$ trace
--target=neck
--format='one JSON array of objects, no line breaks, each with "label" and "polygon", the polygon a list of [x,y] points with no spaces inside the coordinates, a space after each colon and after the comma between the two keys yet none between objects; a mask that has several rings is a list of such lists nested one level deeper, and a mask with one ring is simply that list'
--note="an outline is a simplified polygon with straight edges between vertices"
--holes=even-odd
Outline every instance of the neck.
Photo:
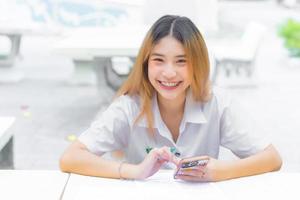
[{"label": "neck", "polygon": [[173,100],[169,100],[162,98],[158,93],[158,105],[161,112],[161,113],[175,115],[182,114],[184,110],[185,100],[185,95],[183,95]]}]

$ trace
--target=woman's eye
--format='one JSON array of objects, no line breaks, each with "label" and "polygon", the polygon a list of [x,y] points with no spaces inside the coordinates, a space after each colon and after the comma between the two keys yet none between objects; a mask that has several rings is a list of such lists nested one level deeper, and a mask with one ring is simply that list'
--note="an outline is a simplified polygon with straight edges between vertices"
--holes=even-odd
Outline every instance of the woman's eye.
[{"label": "woman's eye", "polygon": [[163,59],[158,58],[154,58],[153,60],[159,62],[163,62]]},{"label": "woman's eye", "polygon": [[186,60],[182,59],[180,60],[179,60],[176,62],[182,64],[186,63]]}]

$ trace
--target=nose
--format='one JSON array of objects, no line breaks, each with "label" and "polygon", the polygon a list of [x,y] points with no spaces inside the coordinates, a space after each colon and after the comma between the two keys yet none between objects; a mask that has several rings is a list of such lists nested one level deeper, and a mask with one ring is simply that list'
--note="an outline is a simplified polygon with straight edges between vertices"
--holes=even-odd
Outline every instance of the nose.
[{"label": "nose", "polygon": [[163,71],[162,74],[163,76],[169,79],[174,78],[176,75],[176,71],[173,65],[171,64],[169,64],[165,66]]}]

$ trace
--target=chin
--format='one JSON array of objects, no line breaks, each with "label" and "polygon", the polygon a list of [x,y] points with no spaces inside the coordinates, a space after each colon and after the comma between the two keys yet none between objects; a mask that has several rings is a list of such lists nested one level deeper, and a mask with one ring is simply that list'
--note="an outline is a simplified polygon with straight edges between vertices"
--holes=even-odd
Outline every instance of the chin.
[{"label": "chin", "polygon": [[175,100],[179,97],[180,97],[182,93],[177,92],[175,93],[168,92],[162,91],[160,91],[158,92],[160,96],[167,100]]}]

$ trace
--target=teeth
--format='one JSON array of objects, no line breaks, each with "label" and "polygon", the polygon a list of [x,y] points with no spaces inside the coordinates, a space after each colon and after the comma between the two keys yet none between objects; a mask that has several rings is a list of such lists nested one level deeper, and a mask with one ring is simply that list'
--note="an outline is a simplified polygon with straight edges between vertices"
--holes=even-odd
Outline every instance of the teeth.
[{"label": "teeth", "polygon": [[179,83],[176,83],[172,82],[174,83],[170,82],[162,82],[161,81],[162,85],[170,87],[173,87],[177,85]]}]

